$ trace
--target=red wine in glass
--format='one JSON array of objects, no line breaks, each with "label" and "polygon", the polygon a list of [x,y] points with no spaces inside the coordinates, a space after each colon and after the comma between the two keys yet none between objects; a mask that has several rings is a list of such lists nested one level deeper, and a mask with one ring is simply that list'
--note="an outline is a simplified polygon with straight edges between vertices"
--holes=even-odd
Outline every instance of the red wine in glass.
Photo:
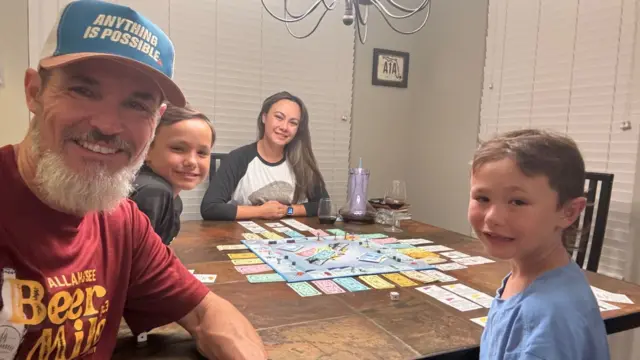
[{"label": "red wine in glass", "polygon": [[336,222],[337,218],[337,216],[319,216],[319,220],[320,224],[333,224]]},{"label": "red wine in glass", "polygon": [[401,207],[405,205],[405,202],[400,200],[394,199],[388,197],[386,198],[385,199],[385,204],[394,210],[400,209]]}]

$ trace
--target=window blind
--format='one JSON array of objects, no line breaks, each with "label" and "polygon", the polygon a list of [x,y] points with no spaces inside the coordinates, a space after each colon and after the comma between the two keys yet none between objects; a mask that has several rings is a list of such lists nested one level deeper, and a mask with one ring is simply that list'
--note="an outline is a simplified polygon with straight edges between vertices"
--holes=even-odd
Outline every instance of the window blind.
[{"label": "window blind", "polygon": [[631,0],[598,1],[594,0],[537,0],[490,0],[489,5],[486,59],[481,111],[480,140],[485,140],[497,132],[530,127],[549,129],[567,134],[577,142],[583,154],[588,171],[610,172],[615,176],[609,217],[599,272],[614,277],[623,278],[628,274],[632,247],[630,232],[631,207],[638,149],[638,127],[625,132],[619,127],[623,121],[636,119],[638,110],[638,78],[635,74],[639,58],[634,55],[640,48],[637,42],[637,4]]}]

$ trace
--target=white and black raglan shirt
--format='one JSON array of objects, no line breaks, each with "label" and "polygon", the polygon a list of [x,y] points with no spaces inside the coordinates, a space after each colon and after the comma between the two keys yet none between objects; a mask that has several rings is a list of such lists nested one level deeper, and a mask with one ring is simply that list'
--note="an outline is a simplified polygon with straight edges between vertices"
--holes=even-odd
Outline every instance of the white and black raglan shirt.
[{"label": "white and black raglan shirt", "polygon": [[[294,173],[286,157],[276,163],[269,163],[259,155],[257,148],[257,141],[234,150],[222,161],[205,194],[201,206],[201,214],[204,220],[235,220],[237,212],[237,205],[258,206],[270,201],[277,201],[286,205],[292,204],[296,181]],[[304,196],[297,203],[305,205],[306,216],[316,216],[318,203],[321,198],[328,197],[326,190],[319,185],[314,190],[314,196],[309,199]]]}]

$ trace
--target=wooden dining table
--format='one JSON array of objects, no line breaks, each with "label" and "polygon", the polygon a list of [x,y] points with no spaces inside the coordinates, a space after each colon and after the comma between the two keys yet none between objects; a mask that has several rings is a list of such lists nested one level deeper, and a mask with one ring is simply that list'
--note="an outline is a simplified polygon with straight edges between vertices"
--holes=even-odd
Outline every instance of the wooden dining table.
[{"label": "wooden dining table", "polygon": [[[246,229],[235,222],[189,221],[183,223],[180,234],[171,245],[177,256],[187,267],[197,273],[218,275],[215,283],[208,286],[212,291],[233,303],[253,324],[262,338],[271,359],[385,359],[476,359],[483,327],[469,320],[487,315],[487,308],[461,312],[411,287],[397,287],[391,290],[399,293],[399,300],[390,299],[390,290],[373,289],[365,291],[306,297],[301,297],[283,282],[253,284],[248,282],[246,276],[237,271],[227,255],[230,251],[218,251],[217,245],[239,244]],[[145,343],[138,343],[124,322],[121,326],[113,359],[194,359],[201,358],[189,334],[175,323],[151,330]],[[621,309],[602,312],[608,333],[611,334],[640,327],[640,286],[592,272],[585,273],[592,286],[612,292],[626,294],[635,304],[614,303]],[[480,242],[468,236],[411,220],[402,222],[403,232],[388,235],[399,239],[422,238],[467,254],[487,257]],[[509,270],[508,262],[491,259],[495,262],[445,272],[463,284],[492,296]],[[319,224],[317,218],[297,219],[316,229],[339,228],[351,234],[385,233],[383,226],[375,224],[362,225],[339,223],[328,226]]]}]

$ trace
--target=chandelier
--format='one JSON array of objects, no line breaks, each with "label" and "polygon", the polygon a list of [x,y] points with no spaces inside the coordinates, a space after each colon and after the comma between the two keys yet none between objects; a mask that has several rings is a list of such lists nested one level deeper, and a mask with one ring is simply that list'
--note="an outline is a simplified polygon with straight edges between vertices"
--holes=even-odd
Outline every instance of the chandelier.
[{"label": "chandelier", "polygon": [[[345,6],[343,20],[344,25],[349,26],[355,24],[356,32],[361,43],[364,44],[367,36],[367,26],[369,10],[372,6],[380,13],[388,25],[396,32],[404,35],[408,35],[416,33],[424,27],[429,17],[431,5],[431,0],[421,0],[420,4],[413,8],[401,5],[397,0],[344,0]],[[288,5],[288,0],[284,0],[284,9],[282,17],[273,13],[265,3],[265,0],[261,0],[264,8],[272,17],[284,23],[290,35],[298,39],[303,39],[308,37],[316,31],[325,15],[330,11],[335,10],[338,0],[317,0],[304,12],[297,14],[291,12]],[[307,17],[320,7],[322,13],[316,24],[309,33],[300,35],[296,34],[290,29],[289,24],[301,21]],[[419,13],[426,9],[423,22],[417,28],[407,31],[398,29],[393,23],[394,21],[407,19]]]}]

